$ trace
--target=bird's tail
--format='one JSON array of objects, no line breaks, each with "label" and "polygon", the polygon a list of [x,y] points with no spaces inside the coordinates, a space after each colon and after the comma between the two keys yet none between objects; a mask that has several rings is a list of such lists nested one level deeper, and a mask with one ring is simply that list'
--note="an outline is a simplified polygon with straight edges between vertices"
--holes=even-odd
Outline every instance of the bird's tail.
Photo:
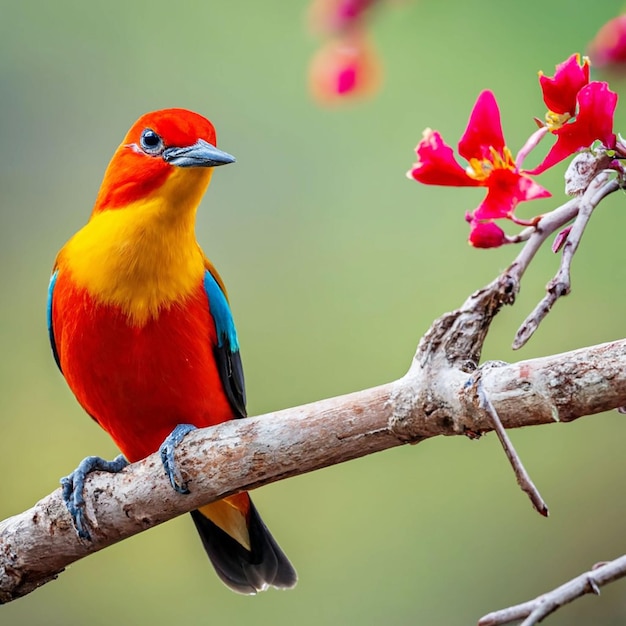
[{"label": "bird's tail", "polygon": [[225,584],[234,591],[245,594],[254,594],[271,586],[283,589],[293,587],[297,581],[297,575],[292,565],[274,539],[252,503],[247,493],[241,493],[202,507],[191,514],[205,549],[218,575]]}]

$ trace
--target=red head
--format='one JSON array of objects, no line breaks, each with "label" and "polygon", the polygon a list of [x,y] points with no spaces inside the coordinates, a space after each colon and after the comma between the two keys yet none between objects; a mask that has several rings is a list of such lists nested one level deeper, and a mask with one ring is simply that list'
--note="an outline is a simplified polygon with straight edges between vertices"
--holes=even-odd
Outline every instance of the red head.
[{"label": "red head", "polygon": [[196,183],[206,186],[210,178],[210,168],[234,162],[234,157],[217,149],[215,129],[209,120],[196,113],[183,109],[164,109],[143,115],[131,128],[115,153],[107,169],[94,209],[94,213],[109,209],[120,208],[148,196],[161,187],[172,173],[183,167],[190,172],[186,177],[190,185]]}]

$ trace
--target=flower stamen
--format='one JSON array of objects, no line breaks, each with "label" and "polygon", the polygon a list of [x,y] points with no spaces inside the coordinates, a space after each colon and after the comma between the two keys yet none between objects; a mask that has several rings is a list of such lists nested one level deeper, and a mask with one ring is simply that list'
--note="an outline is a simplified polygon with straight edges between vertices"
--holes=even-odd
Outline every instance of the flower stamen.
[{"label": "flower stamen", "polygon": [[568,112],[560,114],[553,111],[548,110],[545,115],[546,125],[551,132],[559,129],[567,123],[573,116]]},{"label": "flower stamen", "polygon": [[466,170],[467,175],[471,178],[478,181],[484,181],[488,179],[495,170],[502,169],[507,169],[512,171],[516,171],[516,165],[510,150],[505,146],[502,153],[492,146],[489,149],[490,157],[484,159],[474,158],[470,158]]}]

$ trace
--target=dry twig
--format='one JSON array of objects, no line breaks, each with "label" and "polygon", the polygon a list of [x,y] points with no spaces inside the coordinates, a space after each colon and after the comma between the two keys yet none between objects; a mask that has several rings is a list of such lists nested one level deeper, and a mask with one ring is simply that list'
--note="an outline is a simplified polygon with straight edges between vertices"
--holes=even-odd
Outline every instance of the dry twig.
[{"label": "dry twig", "polygon": [[481,383],[478,383],[477,391],[481,407],[487,411],[493,420],[495,430],[507,457],[513,469],[519,486],[529,497],[535,509],[546,518],[549,513],[548,507],[530,477],[506,432],[498,414],[487,394],[485,393]]},{"label": "dry twig", "polygon": [[622,556],[614,560],[601,564],[582,574],[553,590],[525,603],[490,613],[479,620],[478,626],[499,626],[517,621],[524,620],[520,626],[533,626],[558,609],[578,598],[590,593],[599,595],[601,586],[626,576],[626,556]]},{"label": "dry twig", "polygon": [[[582,196],[571,201],[547,215],[537,225],[537,244],[530,249],[535,251],[545,240],[549,236],[573,218],[574,222],[563,248],[560,268],[555,276],[546,286],[546,295],[524,321],[520,327],[513,342],[513,349],[519,349],[527,343],[551,309],[557,299],[569,293],[571,288],[570,269],[573,258],[592,213],[602,199],[608,195],[619,189],[619,182],[615,179],[609,180],[609,171],[602,172],[593,179]],[[522,254],[525,264],[519,264],[515,267],[523,273],[532,257],[524,253],[533,240],[532,234]],[[574,214],[563,222],[561,218],[570,215],[570,209],[574,209]],[[567,207],[561,215],[557,214]]]}]

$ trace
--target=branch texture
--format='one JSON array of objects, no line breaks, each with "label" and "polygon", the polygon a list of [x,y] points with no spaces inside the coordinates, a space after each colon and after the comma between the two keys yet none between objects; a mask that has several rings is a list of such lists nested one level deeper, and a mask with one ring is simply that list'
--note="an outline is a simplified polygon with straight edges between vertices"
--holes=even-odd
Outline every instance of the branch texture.
[{"label": "branch texture", "polygon": [[91,525],[92,542],[77,537],[59,490],[42,499],[33,508],[0,523],[0,602],[8,602],[55,578],[69,564],[85,556],[209,502],[244,489],[250,489],[410,442],[416,442],[439,435],[479,434],[493,429],[492,417],[481,406],[476,387],[480,381],[506,429],[569,420],[626,405],[626,339],[555,356],[458,373],[435,387],[423,384],[424,367],[417,357],[407,375],[400,380],[367,390],[261,416],[230,422],[190,433],[177,450],[183,477],[189,481],[191,495],[179,495],[171,489],[157,453],[115,475],[95,472],[86,482],[87,517]]}]

